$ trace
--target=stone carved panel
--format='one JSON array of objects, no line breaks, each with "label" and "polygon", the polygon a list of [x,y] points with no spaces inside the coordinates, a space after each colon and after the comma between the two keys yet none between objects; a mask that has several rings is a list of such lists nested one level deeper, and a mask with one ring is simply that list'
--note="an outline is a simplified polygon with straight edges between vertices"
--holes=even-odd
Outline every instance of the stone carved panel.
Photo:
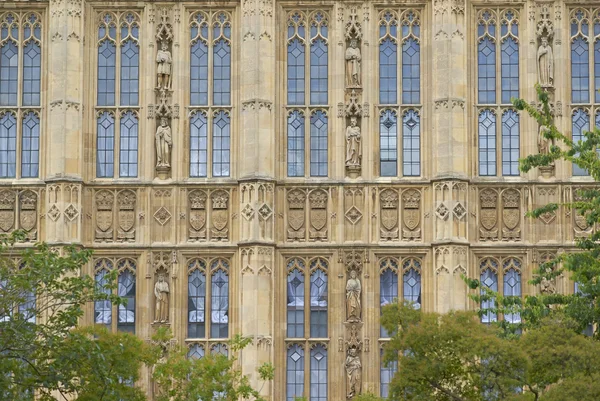
[{"label": "stone carved panel", "polygon": [[2,190],[0,193],[0,229],[3,233],[7,233],[13,230],[15,225],[16,209],[15,207],[16,203],[16,195],[15,191],[11,190]]},{"label": "stone carved panel", "polygon": [[434,212],[436,217],[435,222],[435,238],[439,240],[454,238],[466,239],[467,224],[468,216],[467,212],[468,208],[467,193],[468,183],[457,181],[442,181],[434,184]]},{"label": "stone carved panel", "polygon": [[189,225],[188,230],[188,241],[203,241],[207,239],[206,231],[207,213],[207,201],[208,197],[206,192],[202,190],[191,190],[188,195],[188,213],[189,217],[188,222]]},{"label": "stone carved panel", "polygon": [[134,190],[125,190],[119,191],[111,189],[104,189],[95,191],[94,198],[94,216],[95,220],[94,233],[94,238],[95,242],[131,242],[135,241],[136,227],[136,210],[137,196]]},{"label": "stone carved panel", "polygon": [[399,239],[399,193],[394,189],[386,189],[380,192],[380,239],[383,241],[393,241]]},{"label": "stone carved panel", "polygon": [[224,190],[216,190],[211,193],[211,228],[210,232],[212,241],[229,241],[229,211],[228,206],[230,198],[228,192]]},{"label": "stone carved panel", "polygon": [[421,239],[421,192],[416,189],[408,189],[402,192],[402,221],[403,225],[402,232],[402,239],[406,241],[415,241]]},{"label": "stone carved panel", "polygon": [[421,238],[422,194],[420,189],[414,188],[401,189],[388,188],[382,190],[379,197],[380,227],[380,239],[383,241],[419,241]]},{"label": "stone carved panel", "polygon": [[25,190],[20,192],[19,197],[19,228],[26,231],[26,236],[25,240],[30,241],[35,241],[38,237],[38,200],[39,198],[37,193],[31,190]]},{"label": "stone carved panel", "polygon": [[522,206],[521,191],[513,188],[502,189],[492,188],[484,188],[479,190],[479,237],[480,241],[517,241],[521,240],[522,212]]},{"label": "stone carved panel", "polygon": [[[583,214],[578,210],[571,210],[573,226],[573,232],[575,238],[581,238],[589,236],[592,232],[594,227],[589,225],[586,218],[589,212]],[[581,194],[578,191],[586,189],[583,187],[573,187],[572,190],[572,196],[573,202],[583,201]]]},{"label": "stone carved panel", "polygon": [[287,219],[286,228],[286,239],[289,241],[327,241],[329,225],[328,218],[328,213],[329,193],[325,189],[289,188],[286,194],[286,214]]},{"label": "stone carved panel", "polygon": [[309,220],[310,224],[309,233],[309,241],[326,241],[328,232],[327,227],[327,214],[328,194],[325,190],[319,189],[310,191],[309,196]]},{"label": "stone carved panel", "polygon": [[306,191],[299,189],[294,189],[287,192],[287,239],[291,241],[304,241],[306,234],[305,222],[306,218]]},{"label": "stone carved panel", "polygon": [[435,274],[434,278],[436,299],[436,309],[443,313],[453,310],[467,310],[468,300],[467,288],[461,276],[467,274],[468,264],[468,248],[463,246],[442,246],[434,249],[434,264]]},{"label": "stone carved panel", "polygon": [[357,241],[361,239],[363,230],[364,222],[365,221],[363,217],[365,208],[364,188],[346,188],[344,191],[344,218],[345,239],[348,241]]}]

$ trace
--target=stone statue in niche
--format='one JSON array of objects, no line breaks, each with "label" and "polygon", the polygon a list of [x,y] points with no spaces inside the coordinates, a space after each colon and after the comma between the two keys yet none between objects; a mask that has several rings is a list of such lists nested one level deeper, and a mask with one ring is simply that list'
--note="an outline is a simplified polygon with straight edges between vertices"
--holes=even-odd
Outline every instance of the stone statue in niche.
[{"label": "stone statue in niche", "polygon": [[161,43],[161,48],[162,49],[158,50],[156,59],[157,65],[157,89],[164,90],[170,89],[171,85],[171,74],[172,58],[171,53],[168,49],[168,43],[164,39]]},{"label": "stone statue in niche", "polygon": [[541,44],[538,49],[537,55],[538,73],[538,80],[540,85],[544,88],[553,87],[553,52],[551,47],[548,42],[548,36],[542,36],[541,40]]},{"label": "stone statue in niche", "polygon": [[361,165],[362,152],[360,127],[358,127],[357,117],[350,117],[350,125],[346,129],[346,166],[357,167]]},{"label": "stone statue in niche", "polygon": [[157,129],[155,136],[156,144],[157,159],[157,163],[156,167],[166,168],[170,167],[170,152],[172,145],[172,135],[170,126],[168,125],[168,121],[166,117],[162,117],[160,124]]},{"label": "stone statue in niche", "polygon": [[545,277],[542,277],[540,284],[540,290],[542,294],[549,295],[556,294],[557,292],[554,280],[550,280]]},{"label": "stone statue in niche", "polygon": [[347,49],[345,54],[346,64],[346,85],[349,87],[360,87],[361,83],[361,53],[358,47],[356,38],[350,41],[350,45]]},{"label": "stone statue in niche", "polygon": [[156,300],[155,315],[154,321],[162,323],[168,322],[169,318],[169,286],[165,279],[164,273],[159,273],[157,281],[154,288],[154,292]]},{"label": "stone statue in niche", "polygon": [[350,347],[347,352],[347,357],[345,361],[345,367],[347,378],[346,376],[347,399],[351,399],[355,396],[361,394],[362,380],[362,366],[359,355],[357,347]]},{"label": "stone statue in niche", "polygon": [[539,128],[538,137],[538,152],[541,154],[549,154],[549,148],[550,143],[549,139],[545,137],[545,133],[546,133],[548,129],[545,125],[541,125]]},{"label": "stone statue in niche", "polygon": [[360,281],[357,276],[357,271],[353,269],[349,271],[350,278],[347,280],[346,291],[347,319],[349,321],[361,321],[361,292],[362,290]]}]

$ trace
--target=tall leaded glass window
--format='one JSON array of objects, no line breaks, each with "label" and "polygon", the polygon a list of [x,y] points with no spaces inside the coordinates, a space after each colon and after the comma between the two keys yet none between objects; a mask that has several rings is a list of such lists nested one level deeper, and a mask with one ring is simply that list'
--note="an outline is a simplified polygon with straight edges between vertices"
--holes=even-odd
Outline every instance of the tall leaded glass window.
[{"label": "tall leaded glass window", "polygon": [[518,162],[520,151],[520,130],[518,114],[511,106],[511,99],[519,97],[519,13],[514,9],[483,9],[478,12],[478,17],[476,37],[477,41],[477,83],[478,129],[478,175],[483,176],[497,176],[499,171],[504,176],[519,176]]},{"label": "tall leaded glass window", "polygon": [[394,376],[398,370],[398,364],[396,360],[388,364],[385,363],[384,358],[384,351],[385,350],[381,349],[380,356],[380,361],[381,365],[380,370],[380,396],[386,399],[389,395],[390,384]]},{"label": "tall leaded glass window", "polygon": [[229,263],[223,259],[218,259],[211,262],[211,321],[210,334],[211,338],[227,338],[229,335]]},{"label": "tall leaded glass window", "polygon": [[303,345],[298,344],[290,344],[287,349],[286,374],[286,401],[296,401],[297,398],[303,397],[304,393],[305,361]]},{"label": "tall leaded glass window", "polygon": [[187,322],[188,326],[187,339],[228,338],[229,334],[229,299],[230,295],[229,262],[221,258],[207,260],[200,258],[194,258],[187,261],[188,275],[187,289],[188,293],[187,310]]},{"label": "tall leaded glass window", "polygon": [[[380,111],[379,143],[380,155],[379,171],[381,176],[391,177],[400,176],[421,176],[421,156],[420,123],[421,87],[420,14],[418,10],[408,9],[399,12],[387,9],[380,12],[379,17],[379,89]],[[402,117],[402,129],[398,128],[398,117]],[[402,165],[401,171],[397,168]]]},{"label": "tall leaded glass window", "polygon": [[[328,263],[326,259],[319,257],[308,259],[297,257],[287,259],[286,266],[287,275],[286,284],[287,303],[286,307],[287,323],[286,341],[288,349],[286,363],[286,400],[292,400],[296,397],[310,395],[310,399],[320,399],[325,400],[327,396],[327,349],[320,344],[315,342],[329,337],[328,320]],[[318,348],[320,352],[314,352]]]},{"label": "tall leaded glass window", "polygon": [[130,259],[123,259],[118,262],[119,275],[117,285],[117,295],[125,300],[125,305],[118,305],[118,315],[117,330],[135,333],[136,311],[136,265],[134,261]]},{"label": "tall leaded glass window", "polygon": [[323,344],[316,344],[311,348],[310,355],[310,401],[326,401],[328,392],[327,387],[327,350]]},{"label": "tall leaded glass window", "polygon": [[197,343],[193,343],[189,348],[188,352],[187,353],[187,358],[189,359],[193,359],[195,360],[203,358],[205,354],[205,350],[203,346],[202,345]]},{"label": "tall leaded glass window", "polygon": [[[521,264],[519,260],[515,258],[508,258],[503,261],[503,293],[504,297],[511,297],[520,298],[522,294],[521,289]],[[520,313],[516,312],[514,313],[504,313],[504,319],[511,323],[521,323]]]},{"label": "tall leaded glass window", "polygon": [[[498,292],[498,261],[492,258],[486,258],[480,262],[480,269],[481,295],[485,295],[484,287],[491,291]],[[497,321],[497,315],[495,311],[496,304],[494,299],[486,299],[481,302],[481,309],[488,310],[481,316],[481,321],[484,323],[491,323]]]},{"label": "tall leaded glass window", "polygon": [[38,178],[39,174],[41,100],[42,26],[42,16],[35,12],[9,12],[0,16],[0,178]]},{"label": "tall leaded glass window", "polygon": [[207,292],[206,281],[206,263],[202,260],[194,259],[188,263],[188,329],[187,338],[204,338],[206,325],[206,296]]},{"label": "tall leaded glass window", "polygon": [[231,110],[232,44],[231,40],[232,34],[231,15],[224,11],[196,11],[190,15],[190,81],[189,85],[190,129],[189,177],[229,177],[231,173]]},{"label": "tall leaded glass window", "polygon": [[139,44],[140,28],[140,16],[134,12],[113,13],[109,12],[101,12],[98,19],[97,38],[96,117],[96,178],[134,178],[138,176],[139,118],[140,101],[139,96],[140,46]]},{"label": "tall leaded glass window", "polygon": [[[595,46],[596,40],[590,42],[590,31],[589,10],[577,9],[571,13],[571,30],[570,34],[571,38],[571,99],[572,103],[590,103],[590,46]],[[594,65],[600,61],[595,58]],[[596,28],[594,23],[594,36]],[[596,101],[600,100],[595,96]],[[594,50],[594,57],[595,55],[595,47]]]},{"label": "tall leaded glass window", "polygon": [[[19,304],[17,310],[21,317],[21,318],[29,323],[36,323],[36,318],[37,304],[36,295],[34,291],[28,291],[23,294],[24,302]],[[23,263],[19,264],[19,269],[26,269],[27,264]]]},{"label": "tall leaded glass window", "polygon": [[285,126],[287,137],[286,168],[288,177],[326,177],[328,173],[328,62],[328,15],[322,11],[316,11],[309,14],[299,11],[289,12],[287,19],[286,87],[287,108]]},{"label": "tall leaded glass window", "polygon": [[[108,295],[110,294],[110,289],[105,287],[109,284],[106,276],[113,267],[113,263],[107,259],[101,259],[95,262],[95,282],[100,291]],[[108,300],[100,300],[94,302],[94,323],[104,325],[110,329],[112,324],[112,303]]]},{"label": "tall leaded glass window", "polygon": [[[572,139],[575,143],[581,141],[585,140],[584,132],[589,131],[590,129],[590,117],[589,113],[586,109],[582,108],[578,108],[573,111],[572,118]],[[588,172],[584,169],[573,163],[572,167],[574,176],[583,176],[588,175]]]},{"label": "tall leaded glass window", "polygon": [[[385,306],[396,301],[401,298],[412,303],[415,309],[421,308],[421,259],[409,257],[401,261],[392,257],[386,257],[381,260],[379,265],[380,269],[380,307],[382,311]],[[389,333],[381,326],[380,333],[380,338],[388,338],[393,333]],[[399,278],[400,274],[402,280],[400,285]]]}]

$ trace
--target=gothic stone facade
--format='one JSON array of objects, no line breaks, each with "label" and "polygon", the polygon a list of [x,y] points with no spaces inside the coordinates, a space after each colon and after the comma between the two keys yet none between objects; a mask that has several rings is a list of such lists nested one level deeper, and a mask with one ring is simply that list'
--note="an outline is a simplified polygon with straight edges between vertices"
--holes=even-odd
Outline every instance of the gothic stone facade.
[{"label": "gothic stone facade", "polygon": [[[380,366],[380,349],[387,339],[379,324],[380,307],[398,297],[412,300],[424,310],[442,312],[475,308],[459,275],[467,274],[506,294],[524,296],[541,291],[527,284],[538,264],[557,253],[572,250],[575,239],[592,231],[579,216],[563,208],[534,222],[523,215],[534,206],[575,199],[577,189],[594,183],[583,172],[566,163],[526,174],[517,171],[517,158],[549,148],[534,120],[511,109],[511,96],[534,100],[536,81],[550,94],[557,126],[576,139],[599,116],[597,36],[600,18],[598,2],[438,0],[299,1],[281,0],[167,1],[22,0],[2,2],[0,12],[0,231],[27,230],[26,245],[41,240],[56,244],[77,243],[95,250],[87,271],[101,281],[105,270],[119,269],[119,294],[131,299],[126,309],[100,304],[90,306],[84,323],[99,323],[148,338],[159,325],[170,325],[176,342],[190,347],[190,357],[200,357],[206,352],[227,352],[225,340],[236,332],[255,339],[240,358],[240,367],[256,381],[255,365],[269,360],[278,368],[274,382],[261,390],[272,401],[304,394],[312,401],[349,399],[364,391],[386,394],[392,368]],[[573,292],[573,283],[563,276],[545,289]],[[149,371],[140,384],[152,394]]]}]

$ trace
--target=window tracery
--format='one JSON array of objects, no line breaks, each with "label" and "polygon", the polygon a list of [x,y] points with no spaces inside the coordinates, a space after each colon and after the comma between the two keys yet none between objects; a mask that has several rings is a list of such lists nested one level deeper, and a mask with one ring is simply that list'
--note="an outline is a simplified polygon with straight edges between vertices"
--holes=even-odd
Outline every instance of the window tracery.
[{"label": "window tracery", "polygon": [[[522,269],[522,263],[521,259],[514,257],[506,257],[501,259],[494,257],[486,257],[481,259],[479,263],[481,290],[481,295],[485,295],[485,288],[503,295],[505,297],[522,297],[521,285]],[[488,324],[498,321],[497,304],[495,298],[487,298],[481,301],[481,309],[486,311],[481,317],[481,322]],[[504,320],[511,323],[520,323],[521,320],[519,312],[511,313],[504,313]]]},{"label": "window tracery", "polygon": [[[328,95],[329,20],[326,12],[318,10],[308,14],[301,11],[291,11],[287,17],[287,75],[286,79],[287,103],[287,118],[286,122],[287,142],[287,176],[292,177],[328,177],[329,130],[328,117],[329,112]],[[309,92],[309,104],[306,103],[306,92]],[[309,135],[306,135],[306,125],[310,127]],[[309,166],[308,172],[305,165]]]},{"label": "window tracery", "polygon": [[477,21],[477,66],[478,142],[478,175],[483,176],[496,176],[500,170],[502,176],[519,176],[518,162],[520,151],[520,129],[518,113],[510,107],[511,99],[519,97],[519,13],[516,9],[483,9],[478,12]]},{"label": "window tracery", "polygon": [[[420,11],[412,9],[398,11],[386,9],[379,12],[379,99],[381,106],[379,113],[379,147],[380,151],[379,174],[386,177],[403,176],[421,176],[421,141],[420,137],[421,83],[421,29]],[[398,116],[402,117],[402,129],[398,129]],[[402,163],[402,172],[398,171],[398,163]],[[401,103],[398,95],[401,90]]]},{"label": "window tracery", "polygon": [[140,16],[135,12],[127,11],[122,13],[102,12],[98,14],[97,60],[96,139],[96,178],[134,178],[138,176],[139,107],[140,39]]},{"label": "window tracery", "polygon": [[190,15],[189,27],[190,31],[190,100],[190,134],[189,173],[190,177],[230,177],[231,125],[231,110],[232,26],[230,13],[226,11],[196,11]]},{"label": "window tracery", "polygon": [[0,15],[0,178],[39,178],[41,117],[42,53],[42,14],[35,12],[8,12]]}]

